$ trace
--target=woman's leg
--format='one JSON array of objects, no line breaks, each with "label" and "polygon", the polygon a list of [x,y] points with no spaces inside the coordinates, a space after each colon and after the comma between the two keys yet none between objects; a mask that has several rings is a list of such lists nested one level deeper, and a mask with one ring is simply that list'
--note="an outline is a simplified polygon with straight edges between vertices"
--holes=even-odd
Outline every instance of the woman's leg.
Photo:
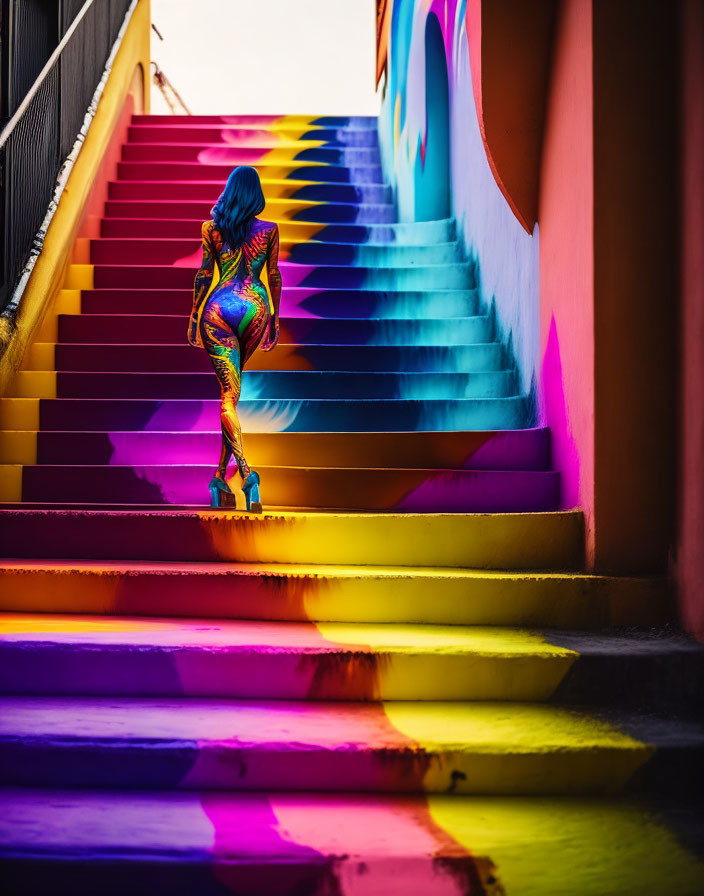
[{"label": "woman's leg", "polygon": [[239,347],[209,342],[207,350],[220,384],[221,392],[221,416],[222,446],[220,460],[218,466],[218,476],[224,479],[228,461],[233,454],[243,481],[249,474],[250,470],[243,453],[241,429],[236,409],[241,390],[241,355]]}]

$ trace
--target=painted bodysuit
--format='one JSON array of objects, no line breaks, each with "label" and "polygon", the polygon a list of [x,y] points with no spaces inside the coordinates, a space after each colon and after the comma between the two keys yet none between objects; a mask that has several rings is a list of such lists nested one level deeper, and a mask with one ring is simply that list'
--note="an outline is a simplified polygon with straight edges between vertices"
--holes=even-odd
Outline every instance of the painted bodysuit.
[{"label": "painted bodysuit", "polygon": [[[194,302],[188,330],[188,342],[206,348],[221,386],[221,411],[222,449],[218,470],[223,479],[230,456],[234,456],[241,476],[246,479],[250,469],[243,454],[241,428],[236,409],[241,389],[241,375],[245,364],[260,343],[265,350],[274,335],[269,327],[271,312],[267,290],[260,276],[265,263],[277,330],[281,279],[278,267],[279,236],[277,224],[254,218],[245,241],[239,249],[233,250],[221,235],[212,220],[202,224],[203,260],[194,282]],[[211,289],[216,266],[219,276],[215,287]]]}]

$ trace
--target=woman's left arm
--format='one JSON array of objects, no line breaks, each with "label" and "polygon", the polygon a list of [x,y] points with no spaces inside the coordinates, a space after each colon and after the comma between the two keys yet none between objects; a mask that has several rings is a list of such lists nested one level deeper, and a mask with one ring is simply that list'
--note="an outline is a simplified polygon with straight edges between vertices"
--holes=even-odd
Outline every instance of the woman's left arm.
[{"label": "woman's left arm", "polygon": [[200,268],[195,276],[194,283],[194,289],[193,308],[189,322],[187,338],[190,344],[203,347],[198,328],[200,308],[211,286],[215,267],[215,256],[209,236],[209,228],[210,222],[204,222],[201,229],[202,243],[202,259]]},{"label": "woman's left arm", "polygon": [[278,342],[279,336],[279,309],[282,281],[281,275],[278,266],[279,242],[279,234],[278,225],[274,224],[269,237],[266,260],[267,268],[267,276],[273,308],[273,312],[270,317],[264,337],[260,346],[264,352],[274,348]]}]

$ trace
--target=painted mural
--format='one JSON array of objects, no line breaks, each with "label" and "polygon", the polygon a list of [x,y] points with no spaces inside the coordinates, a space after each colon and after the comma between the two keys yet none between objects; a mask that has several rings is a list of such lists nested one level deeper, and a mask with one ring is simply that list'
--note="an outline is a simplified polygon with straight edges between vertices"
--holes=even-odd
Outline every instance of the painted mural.
[{"label": "painted mural", "polygon": [[402,222],[455,217],[468,261],[473,263],[481,303],[493,314],[498,335],[513,358],[522,391],[530,396],[534,414],[539,350],[539,236],[537,224],[529,234],[515,215],[494,178],[483,143],[474,98],[468,34],[469,9],[465,0],[397,0],[391,9],[380,133],[384,175],[392,187]]}]

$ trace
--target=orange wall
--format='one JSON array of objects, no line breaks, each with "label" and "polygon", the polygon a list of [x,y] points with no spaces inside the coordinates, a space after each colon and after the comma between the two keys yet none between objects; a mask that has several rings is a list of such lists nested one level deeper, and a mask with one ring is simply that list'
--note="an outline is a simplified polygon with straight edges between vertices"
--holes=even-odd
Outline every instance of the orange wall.
[{"label": "orange wall", "polygon": [[551,427],[554,466],[561,471],[563,506],[584,508],[588,553],[593,553],[594,537],[594,387],[593,168],[592,21],[590,0],[564,0],[559,9],[555,27],[553,64],[548,90],[541,171],[538,213],[540,236],[540,313],[541,320],[540,419]]},{"label": "orange wall", "polygon": [[700,640],[704,640],[704,6],[700,0],[683,0],[681,25],[682,101],[681,135],[682,147],[681,192],[683,198],[681,254],[682,294],[680,371],[681,391],[680,397],[679,506],[677,557],[677,575],[682,621]]}]

